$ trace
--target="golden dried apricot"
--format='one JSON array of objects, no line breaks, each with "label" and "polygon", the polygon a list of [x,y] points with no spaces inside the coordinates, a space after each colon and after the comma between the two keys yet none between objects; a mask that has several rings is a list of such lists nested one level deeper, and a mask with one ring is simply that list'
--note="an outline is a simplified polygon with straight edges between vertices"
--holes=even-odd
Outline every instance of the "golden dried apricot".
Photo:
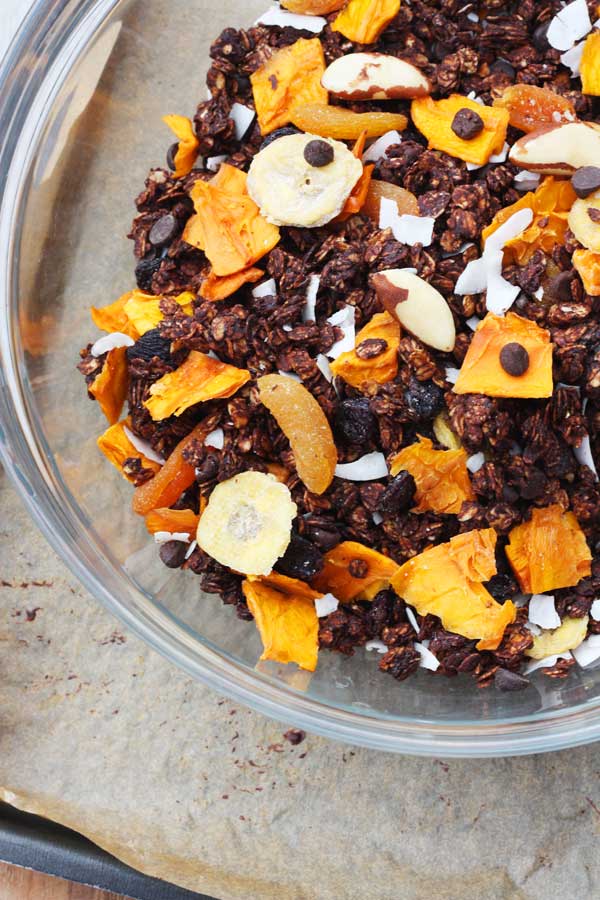
[{"label": "golden dried apricot", "polygon": [[173,415],[178,416],[191,406],[207,400],[230,397],[244,384],[250,380],[251,376],[249,372],[222,362],[198,351],[191,351],[184,363],[175,370],[164,375],[151,386],[149,399],[143,403],[155,421],[164,419]]},{"label": "golden dried apricot", "polygon": [[379,180],[371,179],[365,201],[362,208],[362,213],[368,216],[378,227],[380,219],[380,206],[382,198],[394,200],[398,207],[398,213],[419,216],[419,208],[416,196],[409,191],[397,185]]},{"label": "golden dried apricot", "polygon": [[510,117],[509,122],[511,126],[528,133],[536,130],[545,124],[560,124],[564,122],[574,121],[577,117],[573,104],[566,98],[545,87],[526,84],[515,84],[507,87],[500,97],[495,98],[493,102],[494,107],[508,110]]},{"label": "golden dried apricot", "polygon": [[400,568],[392,559],[358,542],[348,541],[341,543],[325,554],[324,566],[321,572],[312,580],[312,586],[323,593],[331,593],[341,602],[350,602],[356,599],[372,600],[380,591],[389,587],[391,580]]},{"label": "golden dried apricot", "polygon": [[355,113],[344,108],[312,103],[296,106],[292,111],[291,120],[294,125],[305,132],[335,139],[346,140],[358,139],[364,130],[368,138],[378,137],[392,130],[403,131],[407,125],[407,119],[404,115],[384,112],[373,112]]},{"label": "golden dried apricot", "polygon": [[295,458],[298,475],[309,491],[321,495],[331,484],[337,463],[337,452],[330,426],[321,407],[311,393],[301,384],[288,376],[271,374],[262,377],[257,380],[261,401],[274,417],[282,431],[288,439]]},{"label": "golden dried apricot", "polygon": [[331,27],[333,31],[338,31],[348,39],[356,43],[363,44],[374,43],[390,22],[397,16],[400,9],[400,0],[351,0],[337,17]]},{"label": "golden dried apricot", "polygon": [[[415,126],[428,140],[430,149],[440,150],[463,161],[479,165],[485,165],[492,154],[500,152],[504,145],[509,119],[508,110],[482,105],[461,95],[454,94],[447,98],[436,101],[429,97],[418,98],[411,102],[411,115]],[[463,109],[473,110],[481,119],[484,127],[478,135],[471,139],[460,138],[452,128],[455,116]]]}]

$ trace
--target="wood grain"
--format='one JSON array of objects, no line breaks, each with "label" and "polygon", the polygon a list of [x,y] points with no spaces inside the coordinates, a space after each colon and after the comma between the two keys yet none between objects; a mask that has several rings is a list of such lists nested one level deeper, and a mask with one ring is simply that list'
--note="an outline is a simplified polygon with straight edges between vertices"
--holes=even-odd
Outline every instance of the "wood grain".
[{"label": "wood grain", "polygon": [[123,900],[122,896],[69,882],[28,870],[0,863],[0,900]]}]

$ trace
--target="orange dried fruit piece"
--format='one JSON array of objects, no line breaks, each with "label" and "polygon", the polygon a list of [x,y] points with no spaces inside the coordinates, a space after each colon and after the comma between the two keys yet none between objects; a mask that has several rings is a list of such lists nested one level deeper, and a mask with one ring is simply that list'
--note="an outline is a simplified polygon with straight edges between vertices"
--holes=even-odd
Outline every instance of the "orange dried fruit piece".
[{"label": "orange dried fruit piece", "polygon": [[314,601],[302,596],[290,596],[260,582],[245,580],[242,585],[244,596],[257,626],[263,645],[262,661],[268,659],[287,664],[293,662],[310,672],[316,669],[318,658],[318,619],[315,608]]},{"label": "orange dried fruit piece", "polygon": [[325,16],[340,9],[346,4],[347,0],[281,0],[281,6],[285,9],[295,14],[321,16]]},{"label": "orange dried fruit piece", "polygon": [[573,254],[572,261],[575,268],[582,280],[584,288],[587,294],[594,297],[600,295],[600,254],[586,249],[577,249]]},{"label": "orange dried fruit piece", "polygon": [[[332,372],[349,384],[359,389],[368,382],[382,384],[393,380],[398,372],[398,353],[401,331],[398,321],[386,311],[374,315],[358,334],[355,340],[355,348],[342,354],[330,364]],[[357,351],[363,341],[383,340],[387,346],[377,355],[369,358],[360,357]]]},{"label": "orange dried fruit piece", "polygon": [[322,409],[315,398],[302,384],[287,376],[273,374],[264,376],[257,380],[261,402],[269,410],[288,439],[294,455],[298,475],[310,492],[321,495],[330,485],[333,479],[337,462],[337,453],[330,425]]},{"label": "orange dried fruit piece", "polygon": [[534,193],[529,192],[513,204],[500,210],[489,225],[481,232],[484,245],[488,238],[492,234],[513,215],[522,209],[529,208],[533,210],[534,216],[532,223],[524,232],[504,244],[504,265],[515,263],[524,266],[538,249],[549,255],[557,244],[563,244],[568,226],[568,214],[577,198],[570,182],[565,180],[560,181],[551,176],[544,179]]},{"label": "orange dried fruit piece", "polygon": [[111,304],[100,308],[91,307],[90,311],[92,320],[97,327],[109,333],[118,332],[126,334],[136,340],[140,336],[135,326],[131,323],[126,314],[124,309],[126,304],[136,291],[128,291]]},{"label": "orange dried fruit piece", "polygon": [[111,426],[97,439],[97,446],[106,457],[120,472],[123,477],[131,483],[135,483],[135,475],[126,473],[123,469],[123,464],[128,459],[136,458],[140,459],[144,469],[150,469],[155,473],[159,471],[161,467],[159,463],[149,459],[137,450],[127,435],[125,427],[130,428],[132,421],[128,418]]},{"label": "orange dried fruit piece", "polygon": [[[363,166],[363,170],[362,174],[354,186],[340,214],[337,216],[335,221],[344,221],[351,216],[359,213],[362,209],[366,201],[372,176],[375,166],[374,164],[368,164]],[[356,141],[352,151],[354,156],[360,160],[364,151],[366,140],[366,133],[364,130]]]},{"label": "orange dried fruit piece", "polygon": [[392,183],[371,179],[365,201],[363,205],[362,212],[370,218],[378,227],[380,220],[380,207],[382,197],[396,202],[399,214],[420,215],[417,197],[409,191]]},{"label": "orange dried fruit piece", "polygon": [[303,131],[323,137],[344,140],[358,139],[364,130],[368,138],[378,137],[392,130],[401,131],[407,127],[407,119],[404,115],[384,112],[373,112],[355,113],[345,108],[312,103],[295,107],[291,117],[292,123]]},{"label": "orange dried fruit piece", "polygon": [[516,84],[506,87],[501,96],[494,99],[493,106],[499,108],[507,109],[510,117],[509,122],[511,126],[528,133],[536,130],[546,124],[560,124],[565,122],[574,121],[577,117],[573,104],[566,98],[545,87],[526,84]]},{"label": "orange dried fruit piece", "polygon": [[88,392],[99,404],[110,425],[117,423],[127,395],[128,383],[128,372],[125,346],[108,351],[102,370],[88,387]]},{"label": "orange dried fruit piece", "polygon": [[302,597],[313,601],[322,596],[320,592],[316,591],[308,584],[298,579],[283,575],[273,571],[270,574],[262,576],[248,575],[247,580],[251,582],[257,581],[272,589],[289,596]]},{"label": "orange dried fruit piece", "polygon": [[584,46],[580,67],[580,72],[583,93],[592,96],[600,96],[600,32],[594,31],[587,36]]},{"label": "orange dried fruit piece", "polygon": [[253,266],[231,275],[225,276],[216,276],[212,270],[202,283],[199,293],[204,299],[212,301],[219,301],[229,297],[245,284],[258,282],[264,275],[263,271]]},{"label": "orange dried fruit piece", "polygon": [[[478,393],[493,397],[518,398],[541,398],[551,396],[553,391],[552,358],[553,346],[550,341],[550,333],[532,321],[510,312],[504,317],[488,313],[475,331],[454,387],[454,392],[458,394]],[[523,346],[529,355],[529,366],[522,376],[510,376],[501,364],[500,355],[504,347],[512,342]]]},{"label": "orange dried fruit piece", "polygon": [[[429,96],[413,100],[411,106],[411,115],[415,126],[428,140],[430,149],[436,149],[469,163],[480,165],[486,164],[492,154],[500,152],[504,145],[509,119],[508,110],[482,105],[461,95],[454,94],[447,98],[436,101]],[[484,127],[477,137],[467,140],[458,137],[452,129],[452,124],[457,113],[463,109],[469,109],[477,113],[484,123]]]},{"label": "orange dried fruit piece", "polygon": [[178,115],[166,115],[162,119],[174,133],[178,140],[178,148],[175,154],[174,159],[175,168],[174,173],[174,177],[181,177],[189,174],[193,167],[198,155],[199,142],[195,134],[191,120],[186,117]]},{"label": "orange dried fruit piece", "polygon": [[231,397],[239,388],[250,380],[251,376],[249,372],[222,362],[198,351],[191,351],[185,362],[174,371],[166,374],[151,386],[149,399],[143,403],[155,421],[161,420],[173,415],[178,416],[191,406],[207,400]]},{"label": "orange dried fruit piece", "polygon": [[146,515],[154,509],[172,506],[186,489],[195,482],[195,469],[185,459],[183,454],[187,447],[196,439],[202,443],[212,428],[202,421],[187,435],[178,444],[171,453],[165,463],[153,478],[135,490],[132,504],[134,512],[139,515]]},{"label": "orange dried fruit piece", "polygon": [[149,512],[145,517],[145,521],[146,527],[150,534],[154,534],[158,532],[165,532],[182,534],[187,533],[191,540],[195,536],[200,516],[189,509],[177,510],[166,508],[158,508]]},{"label": "orange dried fruit piece", "polygon": [[403,470],[408,471],[415,479],[417,504],[413,511],[420,512],[431,510],[437,513],[456,514],[460,511],[463,502],[474,499],[474,494],[466,465],[468,456],[464,449],[446,450],[436,450],[430,439],[420,436],[417,442],[403,449],[392,459],[390,470],[393,477]]},{"label": "orange dried fruit piece", "polygon": [[483,586],[496,572],[495,546],[496,534],[492,528],[459,534],[447,543],[433,547],[406,562],[392,580],[394,591],[422,615],[432,614],[439,617],[445,629],[472,640],[478,640],[477,650],[496,649],[501,642],[506,628],[516,617],[516,609],[510,600],[500,606]]},{"label": "orange dried fruit piece", "polygon": [[279,241],[280,235],[278,227],[271,224],[261,215],[258,207],[247,193],[246,174],[224,163],[217,176],[209,182],[197,180],[190,193],[197,213],[188,222],[183,233],[183,240],[204,251],[211,264],[214,276],[226,276],[235,274],[251,266],[274,247]]},{"label": "orange dried fruit piece", "polygon": [[348,39],[356,43],[363,44],[374,43],[388,25],[398,14],[401,4],[400,0],[350,0],[350,2],[337,17],[331,26],[333,31],[338,31]]},{"label": "orange dried fruit piece", "polygon": [[[162,296],[147,294],[139,290],[133,290],[129,298],[125,303],[123,309],[128,321],[138,334],[142,335],[158,326],[164,317],[160,307]],[[192,315],[193,309],[194,293],[186,291],[173,298],[182,308],[187,315]]]},{"label": "orange dried fruit piece", "polygon": [[506,554],[522,591],[526,593],[541,593],[574,586],[591,574],[591,554],[584,534],[574,514],[555,504],[542,509],[534,508],[530,520],[511,529]]},{"label": "orange dried fruit piece", "polygon": [[311,103],[327,105],[328,94],[321,84],[321,79],[325,71],[325,61],[323,47],[319,38],[308,39],[302,38],[293,44],[276,51],[250,78],[252,86],[254,101],[261,133],[265,135],[278,128],[288,124],[296,107]]},{"label": "orange dried fruit piece", "polygon": [[372,600],[377,593],[389,587],[391,581],[401,567],[388,557],[358,542],[347,541],[341,543],[325,554],[323,570],[312,580],[312,586],[324,594],[331,593],[341,602],[349,602],[357,599]]}]

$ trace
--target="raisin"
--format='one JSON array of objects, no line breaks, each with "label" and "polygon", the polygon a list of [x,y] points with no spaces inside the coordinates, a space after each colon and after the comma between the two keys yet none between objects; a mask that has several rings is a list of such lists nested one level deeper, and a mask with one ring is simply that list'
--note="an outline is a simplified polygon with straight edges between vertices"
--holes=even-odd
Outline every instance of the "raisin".
[{"label": "raisin", "polygon": [[444,397],[442,389],[440,388],[431,381],[420,382],[415,378],[411,378],[409,387],[405,393],[405,400],[414,420],[419,421],[424,421],[432,419],[441,411],[444,405]]},{"label": "raisin", "polygon": [[275,569],[281,574],[308,582],[319,573],[323,567],[323,556],[319,549],[309,541],[297,534],[292,534],[290,542],[284,554],[275,565]]},{"label": "raisin", "polygon": [[414,477],[407,471],[403,469],[385,489],[379,500],[378,507],[378,511],[384,519],[388,519],[408,510],[412,506],[416,492],[416,483]]},{"label": "raisin", "polygon": [[139,261],[135,269],[135,276],[137,285],[139,289],[145,292],[152,292],[152,278],[160,268],[161,262],[161,258],[154,258],[146,257]]},{"label": "raisin", "polygon": [[348,443],[360,444],[367,443],[374,437],[377,423],[375,417],[370,408],[370,401],[366,398],[344,400],[338,407],[335,424],[337,433]]},{"label": "raisin", "polygon": [[170,353],[171,341],[162,337],[158,328],[155,328],[148,331],[137,340],[133,346],[128,347],[126,353],[128,360],[139,359],[150,361],[156,356],[165,362],[169,361],[171,355]]},{"label": "raisin", "polygon": [[515,596],[518,591],[518,586],[513,578],[508,574],[496,574],[484,585],[493,598],[499,602],[503,603]]}]

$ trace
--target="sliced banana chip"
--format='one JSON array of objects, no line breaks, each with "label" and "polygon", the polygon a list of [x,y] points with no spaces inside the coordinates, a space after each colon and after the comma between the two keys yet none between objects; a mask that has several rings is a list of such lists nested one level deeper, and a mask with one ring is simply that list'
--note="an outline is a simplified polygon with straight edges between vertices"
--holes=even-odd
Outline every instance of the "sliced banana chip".
[{"label": "sliced banana chip", "polygon": [[292,522],[297,513],[296,504],[292,501],[289,489],[272,475],[249,471],[240,474],[216,486],[211,495],[207,507],[201,517],[197,531],[197,540],[199,547],[218,562],[243,574],[266,575],[270,573],[277,559],[283,555],[290,541]]},{"label": "sliced banana chip", "polygon": [[[302,227],[317,227],[326,224],[338,215],[363,171],[362,164],[342,142],[309,134],[295,134],[282,137],[272,142],[255,156],[248,172],[247,188],[251,197],[259,207],[262,215],[272,224]],[[305,158],[311,159],[310,151],[305,155],[306,148],[312,142],[329,145],[333,151],[333,159],[325,164],[312,164]]]}]

